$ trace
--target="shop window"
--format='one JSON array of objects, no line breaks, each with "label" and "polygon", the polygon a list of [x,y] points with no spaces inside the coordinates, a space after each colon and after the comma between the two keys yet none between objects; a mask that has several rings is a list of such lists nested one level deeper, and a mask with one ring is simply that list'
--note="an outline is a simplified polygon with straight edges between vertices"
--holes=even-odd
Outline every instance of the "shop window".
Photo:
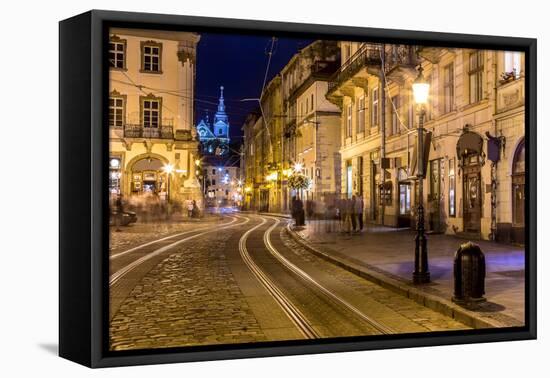
[{"label": "shop window", "polygon": [[449,160],[449,192],[448,197],[449,205],[448,203],[449,209],[449,217],[456,217],[456,179],[455,170],[456,160],[453,158]]},{"label": "shop window", "polygon": [[384,206],[391,206],[392,204],[392,190],[393,186],[391,182],[387,181],[380,185],[379,193],[380,197],[380,204]]},{"label": "shop window", "polygon": [[514,159],[512,175],[512,184],[513,206],[513,226],[518,227],[523,227],[525,222],[525,145],[523,141],[518,147],[514,156]]}]

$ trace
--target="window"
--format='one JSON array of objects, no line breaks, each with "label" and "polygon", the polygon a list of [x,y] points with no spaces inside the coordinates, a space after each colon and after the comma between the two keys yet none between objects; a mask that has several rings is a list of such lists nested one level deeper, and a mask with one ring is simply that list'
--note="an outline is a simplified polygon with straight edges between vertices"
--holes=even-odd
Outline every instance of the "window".
[{"label": "window", "polygon": [[309,98],[306,98],[306,101],[305,110],[307,114],[309,111]]},{"label": "window", "polygon": [[216,170],[214,169],[212,169],[212,175],[215,175],[216,174]]},{"label": "window", "polygon": [[449,217],[456,217],[456,187],[455,164],[455,159],[449,159],[449,193],[448,197],[449,203]]},{"label": "window", "polygon": [[515,78],[519,78],[521,73],[521,52],[516,52],[506,51],[504,54],[504,73],[512,76]]},{"label": "window", "polygon": [[365,96],[361,96],[359,99],[358,106],[358,117],[357,132],[362,134],[365,130]]},{"label": "window", "polygon": [[391,181],[386,181],[380,185],[379,193],[380,197],[380,204],[384,206],[391,206],[392,204],[392,190],[393,186]]},{"label": "window", "polygon": [[311,111],[315,110],[314,109],[314,94],[311,94],[311,103],[310,101],[311,105]]},{"label": "window", "polygon": [[469,60],[469,91],[470,103],[474,103],[478,102],[482,99],[483,95],[483,72],[484,70],[483,55],[482,51],[477,51],[469,54]]},{"label": "window", "polygon": [[443,79],[444,93],[444,113],[448,113],[454,110],[454,67],[453,62],[444,67]]},{"label": "window", "polygon": [[[434,116],[434,101],[428,101],[428,102],[425,108],[426,110],[425,120],[432,120]],[[433,98],[432,94],[433,92],[433,82],[432,77],[433,76],[429,75],[426,77],[426,81],[430,84],[429,93],[429,98]]]},{"label": "window", "polygon": [[378,126],[379,122],[379,92],[378,88],[374,88],[372,91],[372,95],[371,114],[371,127],[373,127]]},{"label": "window", "polygon": [[115,96],[109,98],[109,127],[122,127],[124,120],[124,97],[113,97]]},{"label": "window", "polygon": [[349,104],[346,109],[346,137],[351,137],[352,135],[352,106],[353,105]]},{"label": "window", "polygon": [[214,179],[211,180],[213,186],[216,185],[216,180]]},{"label": "window", "polygon": [[415,116],[414,107],[414,100],[412,92],[412,90],[409,94],[408,99],[408,110],[407,119],[408,125],[407,125],[409,129],[413,129],[414,127],[414,120]]},{"label": "window", "polygon": [[126,66],[125,62],[126,44],[126,40],[121,39],[117,36],[111,36],[109,44],[109,63],[111,68],[124,69]]},{"label": "window", "polygon": [[351,43],[347,43],[345,46],[345,51],[344,62],[347,62],[351,56]]},{"label": "window", "polygon": [[391,99],[390,109],[391,119],[391,126],[390,135],[398,134],[400,129],[400,122],[399,118],[400,106],[400,98],[397,94],[397,96],[393,96]]},{"label": "window", "polygon": [[161,73],[161,58],[162,44],[153,41],[141,42],[142,62],[142,72],[157,73]]},{"label": "window", "polygon": [[142,124],[144,128],[157,128],[160,126],[161,108],[161,100],[157,98],[142,98],[142,112],[141,114]]}]

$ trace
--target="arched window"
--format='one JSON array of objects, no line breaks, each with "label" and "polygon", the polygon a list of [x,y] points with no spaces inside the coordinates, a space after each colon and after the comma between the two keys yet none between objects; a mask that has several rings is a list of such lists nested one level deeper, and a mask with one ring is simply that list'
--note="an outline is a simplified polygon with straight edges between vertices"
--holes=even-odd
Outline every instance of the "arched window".
[{"label": "arched window", "polygon": [[517,148],[514,157],[512,171],[512,184],[513,206],[513,227],[523,227],[525,218],[525,143],[523,140]]}]

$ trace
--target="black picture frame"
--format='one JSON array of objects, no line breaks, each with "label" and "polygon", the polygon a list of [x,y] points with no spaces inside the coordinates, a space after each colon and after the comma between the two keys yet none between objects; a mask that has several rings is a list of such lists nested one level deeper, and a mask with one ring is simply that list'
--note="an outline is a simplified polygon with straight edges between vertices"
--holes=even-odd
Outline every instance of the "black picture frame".
[{"label": "black picture frame", "polygon": [[[59,356],[90,367],[102,367],[288,355],[457,344],[535,339],[536,335],[536,114],[537,39],[397,30],[214,18],[93,10],[60,22],[59,85],[60,89],[59,106],[59,213]],[[104,251],[108,250],[108,200],[107,196],[108,132],[103,125],[107,125],[108,73],[106,54],[107,29],[112,26],[148,29],[227,32],[270,36],[275,30],[280,36],[376,41],[390,43],[410,43],[437,46],[516,50],[524,52],[526,63],[525,118],[526,164],[526,179],[528,187],[526,223],[526,314],[524,327],[429,334],[373,336],[363,339],[342,338],[311,342],[305,341],[273,342],[249,345],[193,347],[125,352],[109,352],[106,347],[108,296],[108,258]]]}]

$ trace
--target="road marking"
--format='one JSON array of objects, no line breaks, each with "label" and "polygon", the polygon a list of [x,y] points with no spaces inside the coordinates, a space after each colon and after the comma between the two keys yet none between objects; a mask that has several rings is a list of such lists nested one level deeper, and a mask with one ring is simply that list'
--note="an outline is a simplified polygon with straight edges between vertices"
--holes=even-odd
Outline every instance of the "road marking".
[{"label": "road marking", "polygon": [[280,220],[272,217],[267,218],[274,220],[275,222],[264,234],[264,242],[271,254],[276,258],[287,268],[305,281],[310,283],[316,287],[327,296],[347,308],[382,334],[388,334],[395,333],[392,329],[382,324],[365,314],[357,308],[319,283],[319,282],[285,258],[271,243],[271,232],[280,224]]},{"label": "road marking", "polygon": [[[116,253],[110,256],[110,260],[113,260],[117,258],[145,247],[159,242],[180,236],[186,235],[194,232],[201,231],[207,229],[212,226],[207,226],[192,230],[191,230],[176,234],[165,237],[148,242],[129,249],[118,253]],[[235,217],[229,217],[233,220],[224,224],[225,225],[229,225],[235,223],[238,219]]]},{"label": "road marking", "polygon": [[312,339],[318,338],[320,337],[306,317],[301,312],[282,292],[273,282],[253,261],[247,249],[246,244],[249,234],[263,225],[267,222],[262,216],[262,222],[246,231],[239,240],[239,248],[241,256],[243,260],[253,274],[275,300],[289,318],[302,334],[305,338]]},{"label": "road marking", "polygon": [[109,286],[113,286],[122,277],[132,270],[146,261],[176,246],[182,243],[196,238],[206,234],[214,232],[243,225],[249,222],[250,218],[244,217],[245,221],[237,224],[226,225],[221,227],[199,233],[179,240],[166,246],[160,248],[138,259],[127,265],[111,275],[109,279]]}]

